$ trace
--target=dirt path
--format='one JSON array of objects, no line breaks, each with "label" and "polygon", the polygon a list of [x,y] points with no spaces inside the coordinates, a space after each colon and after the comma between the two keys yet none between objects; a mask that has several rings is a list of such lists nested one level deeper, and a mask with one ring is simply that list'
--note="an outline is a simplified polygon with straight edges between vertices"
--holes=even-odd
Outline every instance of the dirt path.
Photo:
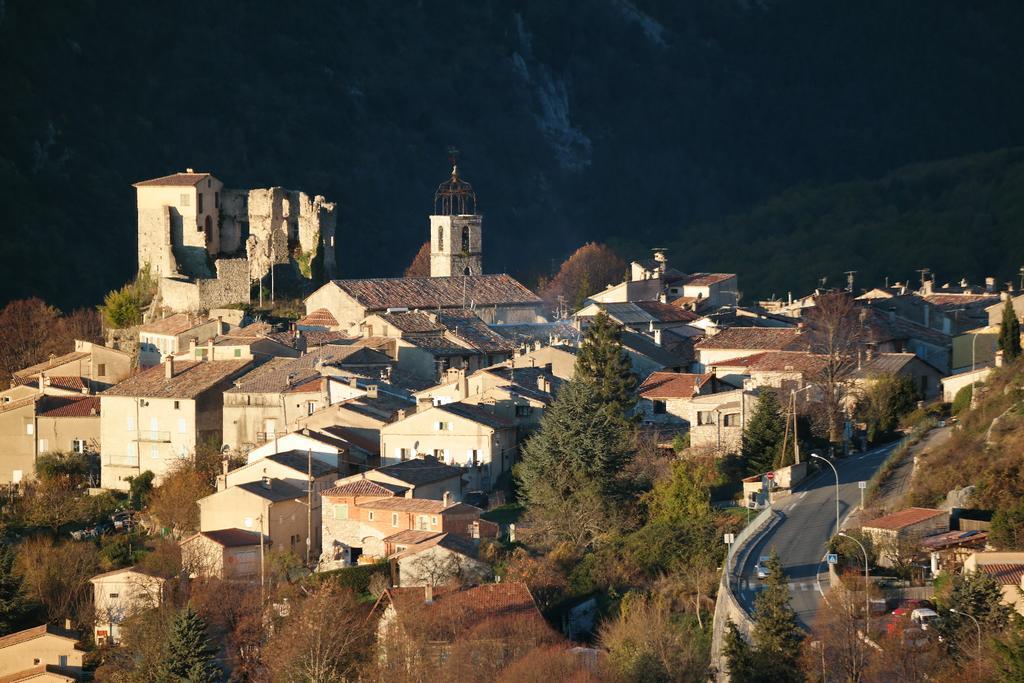
[{"label": "dirt path", "polygon": [[900,461],[886,480],[880,484],[873,506],[890,510],[897,510],[905,507],[907,503],[905,499],[910,489],[914,467],[914,457],[919,455],[948,441],[952,433],[951,427],[940,427],[929,432],[923,440],[910,449]]}]

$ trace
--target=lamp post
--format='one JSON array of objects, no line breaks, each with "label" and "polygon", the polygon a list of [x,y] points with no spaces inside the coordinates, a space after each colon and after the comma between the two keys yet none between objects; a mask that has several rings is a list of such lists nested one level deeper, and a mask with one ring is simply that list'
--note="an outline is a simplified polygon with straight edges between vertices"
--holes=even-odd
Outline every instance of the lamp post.
[{"label": "lamp post", "polygon": [[977,659],[979,670],[981,666],[981,656],[982,634],[980,623],[974,616],[962,611],[958,610],[955,608],[951,608],[949,612],[970,618],[974,623],[977,629],[978,636],[977,651]]},{"label": "lamp post", "polygon": [[837,535],[853,541],[860,547],[864,555],[865,608],[865,633],[866,637],[870,638],[870,630],[869,632],[870,620],[869,575],[869,563],[868,556],[866,549],[860,541],[852,536],[840,531]]},{"label": "lamp post", "polygon": [[838,534],[840,530],[840,509],[839,486],[839,480],[838,471],[834,465],[827,459],[817,454],[813,453],[809,457],[815,458],[824,462],[830,466],[833,470],[835,475],[836,507],[836,519],[835,526],[836,534]]}]

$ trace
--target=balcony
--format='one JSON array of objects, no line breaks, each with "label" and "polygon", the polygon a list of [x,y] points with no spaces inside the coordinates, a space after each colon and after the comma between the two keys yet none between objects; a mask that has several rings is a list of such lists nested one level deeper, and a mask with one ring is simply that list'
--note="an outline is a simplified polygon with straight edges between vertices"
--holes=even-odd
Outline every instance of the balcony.
[{"label": "balcony", "polygon": [[135,433],[135,438],[131,441],[138,442],[161,443],[170,443],[171,439],[171,433],[168,431],[139,431]]}]

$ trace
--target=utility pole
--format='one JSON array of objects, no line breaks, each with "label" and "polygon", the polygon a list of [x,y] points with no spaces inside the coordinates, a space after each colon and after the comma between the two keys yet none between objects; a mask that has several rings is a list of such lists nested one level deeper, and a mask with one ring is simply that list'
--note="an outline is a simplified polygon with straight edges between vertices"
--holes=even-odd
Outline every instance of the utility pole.
[{"label": "utility pole", "polygon": [[847,291],[852,293],[854,290],[854,277],[857,271],[852,270],[850,271],[846,271],[845,273],[847,277]]},{"label": "utility pole", "polygon": [[261,606],[265,601],[265,578],[264,545],[264,536],[263,529],[264,515],[262,514],[258,517],[260,524],[260,530],[259,534],[260,538],[260,588]]},{"label": "utility pole", "polygon": [[310,567],[312,538],[311,534],[312,526],[312,498],[313,486],[312,465],[311,448],[307,448],[307,453],[307,528],[306,551],[306,566]]}]

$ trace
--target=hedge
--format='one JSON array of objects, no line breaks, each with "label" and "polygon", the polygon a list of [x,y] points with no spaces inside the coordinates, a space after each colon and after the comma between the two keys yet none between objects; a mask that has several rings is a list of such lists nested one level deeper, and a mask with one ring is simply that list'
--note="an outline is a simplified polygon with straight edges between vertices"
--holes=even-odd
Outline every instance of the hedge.
[{"label": "hedge", "polygon": [[389,566],[387,562],[379,562],[374,564],[354,566],[313,574],[316,581],[323,582],[329,581],[334,582],[337,586],[351,590],[357,594],[369,593],[369,585],[373,576],[379,574],[387,578],[389,574]]}]

